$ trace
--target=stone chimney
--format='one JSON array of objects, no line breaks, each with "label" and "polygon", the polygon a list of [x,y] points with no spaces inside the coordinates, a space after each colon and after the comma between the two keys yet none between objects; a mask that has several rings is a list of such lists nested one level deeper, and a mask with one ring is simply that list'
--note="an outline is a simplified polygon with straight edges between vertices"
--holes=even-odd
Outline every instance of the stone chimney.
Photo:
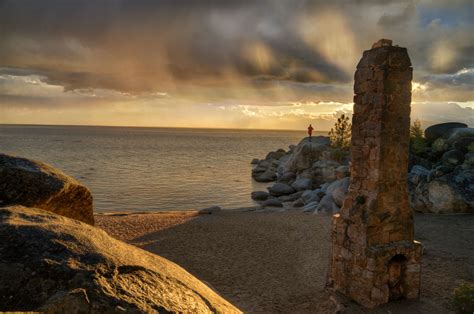
[{"label": "stone chimney", "polygon": [[413,215],[408,201],[407,186],[412,69],[406,48],[392,46],[392,40],[382,39],[373,45],[371,50],[365,51],[357,67],[354,86],[354,108],[352,124],[352,160],[349,193],[339,214],[333,215],[332,232],[332,254],[330,276],[330,282],[336,290],[367,307],[372,308],[395,299],[403,298],[412,299],[419,297],[422,245],[414,240]]}]

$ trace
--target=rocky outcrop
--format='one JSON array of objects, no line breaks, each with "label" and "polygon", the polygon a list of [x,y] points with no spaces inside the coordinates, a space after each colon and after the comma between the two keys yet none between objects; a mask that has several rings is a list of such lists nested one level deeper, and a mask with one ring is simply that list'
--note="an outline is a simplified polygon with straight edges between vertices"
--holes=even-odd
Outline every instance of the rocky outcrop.
[{"label": "rocky outcrop", "polygon": [[320,156],[322,155],[322,152],[328,150],[330,143],[329,138],[322,136],[312,137],[311,142],[309,138],[304,138],[297,146],[294,151],[286,162],[283,166],[283,173],[289,172],[293,172],[295,173],[300,172],[306,169],[311,168],[314,162],[318,161]]},{"label": "rocky outcrop", "polygon": [[83,185],[76,180],[57,169],[43,163],[27,159],[4,154],[0,154],[0,205],[21,205],[40,208],[49,211],[93,225],[94,225],[93,206],[93,201],[91,193],[88,188]]},{"label": "rocky outcrop", "polygon": [[287,154],[283,149],[276,150],[278,151],[268,153],[265,159],[260,160],[256,159],[252,159],[252,164],[256,166],[252,170],[252,176],[256,182],[271,182],[277,180],[277,169]]},{"label": "rocky outcrop", "polygon": [[474,164],[473,160],[474,150],[474,128],[460,127],[456,122],[430,126],[425,133],[433,142],[426,147],[424,152],[418,156],[414,156],[416,161],[409,174],[408,185],[411,206],[415,211],[433,213],[474,213]]},{"label": "rocky outcrop", "polygon": [[421,166],[414,166],[410,172],[408,181],[411,207],[416,211],[430,213],[459,213],[461,212],[474,213],[474,169],[470,165],[470,169],[463,171],[459,169],[451,172],[450,171],[442,172],[437,168],[429,170]]},{"label": "rocky outcrop", "polygon": [[342,204],[341,198],[347,191],[348,184],[345,184],[333,194],[333,188],[326,194],[326,189],[332,181],[339,186],[342,179],[345,183],[350,175],[347,159],[344,163],[337,161],[332,158],[333,149],[330,145],[329,137],[319,136],[310,138],[305,138],[296,146],[290,145],[288,152],[281,150],[267,154],[266,158],[259,161],[253,170],[252,175],[255,180],[261,182],[268,182],[276,180],[277,182],[268,188],[269,193],[258,191],[252,193],[251,198],[265,207],[301,208],[305,211],[323,212],[328,213],[337,212]]},{"label": "rocky outcrop", "polygon": [[0,208],[0,278],[0,311],[38,311],[50,313],[114,313],[118,312],[141,313],[239,313],[241,312],[196,278],[177,265],[161,257],[114,239],[100,229],[43,210],[18,206]]}]

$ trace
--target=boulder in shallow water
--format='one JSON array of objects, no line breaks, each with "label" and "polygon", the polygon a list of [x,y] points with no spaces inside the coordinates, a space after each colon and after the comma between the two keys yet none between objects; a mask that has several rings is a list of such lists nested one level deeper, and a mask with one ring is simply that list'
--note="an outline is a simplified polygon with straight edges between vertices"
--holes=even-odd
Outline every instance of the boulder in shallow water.
[{"label": "boulder in shallow water", "polygon": [[93,225],[94,225],[93,206],[93,199],[89,189],[70,176],[68,176],[59,170],[43,163],[27,159],[4,154],[0,154],[0,205],[21,205],[40,208],[49,211]]},{"label": "boulder in shallow water", "polygon": [[275,181],[277,177],[276,174],[275,170],[269,169],[267,170],[264,171],[264,172],[253,175],[254,180],[258,182],[262,182],[266,183],[267,182],[271,182]]},{"label": "boulder in shallow water", "polygon": [[240,313],[240,311],[188,272],[174,263],[156,255],[114,239],[98,228],[64,217],[38,209],[17,206],[0,208],[0,250],[1,254],[0,267],[0,311],[41,311],[49,313],[115,313],[119,312],[140,313],[167,313],[172,312],[215,313]]},{"label": "boulder in shallow water", "polygon": [[269,196],[269,193],[264,191],[255,191],[251,193],[251,198],[254,200],[258,201],[262,201],[266,200]]},{"label": "boulder in shallow water", "polygon": [[222,211],[222,208],[219,206],[213,206],[199,210],[199,214],[213,214]]},{"label": "boulder in shallow water", "polygon": [[295,193],[296,191],[294,188],[289,185],[285,183],[275,183],[274,185],[268,188],[270,194],[274,196],[290,195],[291,194]]}]

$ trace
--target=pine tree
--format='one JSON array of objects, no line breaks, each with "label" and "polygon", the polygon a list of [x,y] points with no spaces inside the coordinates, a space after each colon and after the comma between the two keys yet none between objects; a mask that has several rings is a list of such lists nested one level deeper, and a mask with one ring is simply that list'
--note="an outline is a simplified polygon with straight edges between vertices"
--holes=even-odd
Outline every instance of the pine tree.
[{"label": "pine tree", "polygon": [[333,129],[330,130],[329,135],[333,147],[336,148],[344,149],[349,147],[351,142],[351,124],[348,117],[343,114],[337,119]]}]

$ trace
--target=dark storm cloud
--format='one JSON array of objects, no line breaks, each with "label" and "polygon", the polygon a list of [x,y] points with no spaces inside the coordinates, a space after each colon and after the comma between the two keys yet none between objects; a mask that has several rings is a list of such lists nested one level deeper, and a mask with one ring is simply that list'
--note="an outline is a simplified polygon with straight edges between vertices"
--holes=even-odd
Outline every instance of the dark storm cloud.
[{"label": "dark storm cloud", "polygon": [[[134,92],[157,90],[175,91],[181,89],[180,84],[215,85],[245,82],[252,85],[283,81],[299,83],[349,83],[352,79],[351,62],[355,64],[359,55],[330,55],[335,51],[361,51],[380,37],[390,36],[401,45],[409,46],[413,63],[422,72],[453,73],[465,67],[471,67],[473,47],[469,16],[454,26],[442,24],[446,2],[438,1],[397,1],[387,0],[345,1],[263,0],[259,1],[237,0],[180,1],[110,0],[68,0],[25,1],[3,0],[0,4],[0,22],[2,37],[0,44],[0,66],[19,69],[43,76],[46,82],[64,86],[65,90],[84,88],[103,88]],[[319,42],[322,33],[333,34],[335,41],[342,32],[349,32],[354,41],[328,51],[327,46],[331,44],[331,35]],[[441,24],[415,25],[414,19],[424,13],[428,22],[439,17]],[[450,10],[464,11],[473,5],[466,1],[453,1]],[[319,27],[303,38],[302,33],[308,24],[300,25],[304,18]],[[319,19],[326,11],[342,23],[332,25],[333,18]],[[438,56],[430,57],[434,48],[439,50]],[[433,44],[441,39],[446,41],[433,48]],[[451,46],[456,52],[447,51]],[[344,58],[354,59],[347,63]]]},{"label": "dark storm cloud", "polygon": [[392,14],[385,14],[381,16],[378,22],[381,25],[387,27],[398,25],[407,21],[412,18],[415,14],[415,4],[411,3],[405,7],[400,13]]}]

